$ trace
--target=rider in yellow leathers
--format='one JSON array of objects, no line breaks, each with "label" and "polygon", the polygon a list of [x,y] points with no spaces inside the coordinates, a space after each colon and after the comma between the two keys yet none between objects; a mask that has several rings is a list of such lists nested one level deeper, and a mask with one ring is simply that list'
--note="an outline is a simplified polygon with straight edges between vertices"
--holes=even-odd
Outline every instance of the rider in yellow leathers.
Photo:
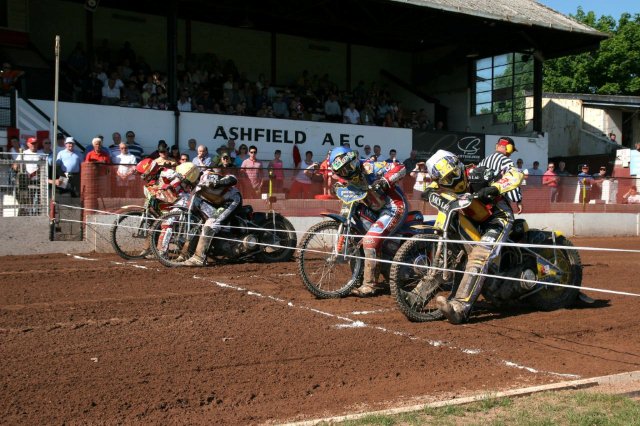
[{"label": "rider in yellow leathers", "polygon": [[[432,182],[421,196],[428,201],[428,195],[431,191],[445,190],[460,194],[473,192],[477,198],[489,207],[490,214],[483,221],[481,226],[482,234],[481,242],[498,243],[506,241],[514,221],[513,212],[505,194],[518,188],[524,175],[516,169],[511,160],[505,161],[487,161],[483,160],[477,168],[466,168],[456,155],[444,150],[438,150],[426,163]],[[436,299],[436,304],[450,322],[456,324],[467,321],[473,305],[480,294],[490,262],[500,253],[501,246],[497,244],[478,245],[474,246],[468,258],[464,275],[455,295],[450,299],[440,295]]]}]

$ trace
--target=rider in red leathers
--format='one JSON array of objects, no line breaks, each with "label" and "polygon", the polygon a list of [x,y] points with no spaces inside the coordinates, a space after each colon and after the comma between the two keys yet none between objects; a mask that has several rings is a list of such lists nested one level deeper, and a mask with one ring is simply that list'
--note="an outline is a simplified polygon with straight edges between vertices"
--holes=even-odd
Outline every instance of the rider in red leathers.
[{"label": "rider in red leathers", "polygon": [[332,150],[329,161],[331,169],[337,176],[353,185],[361,187],[367,190],[368,194],[364,202],[373,216],[374,222],[363,239],[363,245],[365,256],[363,285],[353,291],[354,295],[361,297],[372,296],[379,293],[385,289],[385,285],[378,281],[379,269],[376,260],[379,255],[381,246],[384,241],[383,237],[387,236],[393,232],[403,223],[408,211],[408,203],[400,187],[396,184],[404,177],[406,172],[403,163],[376,162],[368,160],[360,160],[356,152],[347,147],[338,147]]}]

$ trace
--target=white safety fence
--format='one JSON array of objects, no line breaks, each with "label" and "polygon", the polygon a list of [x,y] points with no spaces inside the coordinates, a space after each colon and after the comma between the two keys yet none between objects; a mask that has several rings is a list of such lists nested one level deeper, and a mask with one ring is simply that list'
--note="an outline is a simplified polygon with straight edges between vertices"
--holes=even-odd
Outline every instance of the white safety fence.
[{"label": "white safety fence", "polygon": [[5,158],[0,160],[0,217],[33,216],[48,216],[49,209],[48,170],[46,158],[37,161],[17,160]]},{"label": "white safety fence", "polygon": [[[531,284],[569,288],[573,288],[611,294],[640,297],[640,293],[627,292],[600,288],[580,286],[575,286],[567,284],[546,282],[546,281],[525,280],[515,277],[498,276],[490,274],[484,274],[472,273],[472,275],[483,275],[489,278],[497,278],[508,281],[525,282]],[[549,248],[549,245],[515,243],[511,242],[481,242],[458,240],[442,240],[443,242],[459,244],[475,245],[479,244],[486,245],[496,245],[520,247],[529,249],[544,248]],[[640,253],[640,250],[602,248],[594,247],[562,246],[562,250],[592,251],[628,253]],[[456,274],[464,273],[463,271],[441,268],[429,265],[423,265],[407,264],[391,260],[377,259],[377,262],[384,263],[404,265],[416,268],[432,269],[440,271],[447,271]],[[127,216],[122,214],[115,214],[110,212],[98,210],[91,210],[91,213],[107,215],[111,215],[115,218],[118,217]],[[307,248],[305,251],[330,256],[334,252],[330,251]],[[100,226],[113,226],[113,221],[107,223],[103,222],[86,222],[87,225]],[[377,237],[383,239],[407,240],[411,238],[393,235],[395,236]],[[290,248],[285,246],[257,242],[254,244],[276,248]],[[240,242],[239,240],[218,236],[214,236],[214,238],[229,241]],[[366,259],[360,256],[340,254],[346,258],[361,259]],[[273,231],[273,229],[267,228],[249,228],[253,231]],[[299,234],[308,234],[308,231],[287,231]],[[244,228],[226,225],[227,228],[248,229]],[[70,208],[82,208],[75,206],[64,206]],[[354,234],[349,237],[359,237]],[[302,250],[299,246],[296,250]]]}]

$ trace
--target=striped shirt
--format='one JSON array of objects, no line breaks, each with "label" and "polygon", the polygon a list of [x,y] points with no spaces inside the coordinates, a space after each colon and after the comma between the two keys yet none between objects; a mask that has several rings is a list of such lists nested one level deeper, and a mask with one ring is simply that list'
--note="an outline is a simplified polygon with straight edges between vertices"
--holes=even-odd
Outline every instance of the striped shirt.
[{"label": "striped shirt", "polygon": [[[498,177],[502,176],[506,172],[513,167],[515,168],[513,161],[503,154],[499,152],[495,152],[481,161],[479,166],[484,166],[489,169],[493,170]],[[520,188],[516,188],[504,194],[507,199],[512,202],[522,202],[522,197]]]},{"label": "striped shirt", "polygon": [[136,162],[139,162],[144,156],[144,150],[141,145],[136,142],[132,142],[134,143],[127,143],[129,153],[134,155],[136,159]]}]

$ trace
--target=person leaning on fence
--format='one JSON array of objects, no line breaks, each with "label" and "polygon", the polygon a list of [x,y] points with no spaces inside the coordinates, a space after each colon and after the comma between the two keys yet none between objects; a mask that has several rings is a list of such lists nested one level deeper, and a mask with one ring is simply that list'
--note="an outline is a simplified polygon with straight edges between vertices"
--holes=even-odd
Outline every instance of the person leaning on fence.
[{"label": "person leaning on fence", "polygon": [[95,137],[92,141],[93,150],[88,153],[85,158],[85,162],[94,163],[111,164],[111,159],[108,153],[102,149],[102,141],[99,137]]},{"label": "person leaning on fence", "polygon": [[585,204],[591,200],[592,196],[593,177],[589,172],[589,168],[588,164],[583,164],[580,166],[581,172],[577,175],[578,181],[579,193],[579,197],[578,202]]},{"label": "person leaning on fence", "polygon": [[634,204],[640,204],[640,193],[639,195],[637,189],[636,185],[632,185],[628,191],[622,196],[623,202],[623,203]]},{"label": "person leaning on fence", "polygon": [[558,187],[560,179],[555,172],[555,165],[553,162],[549,162],[547,170],[542,177],[542,185],[550,189],[550,198],[551,202],[558,202]]}]

